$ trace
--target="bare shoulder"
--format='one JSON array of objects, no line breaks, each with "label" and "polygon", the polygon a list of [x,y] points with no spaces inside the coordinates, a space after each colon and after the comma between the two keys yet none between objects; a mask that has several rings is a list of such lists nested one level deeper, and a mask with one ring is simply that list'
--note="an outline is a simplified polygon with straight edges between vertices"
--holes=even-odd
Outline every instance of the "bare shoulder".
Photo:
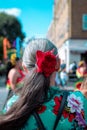
[{"label": "bare shoulder", "polygon": [[12,68],[9,73],[8,75],[9,76],[7,77],[12,76],[17,74],[17,70],[14,68]]}]

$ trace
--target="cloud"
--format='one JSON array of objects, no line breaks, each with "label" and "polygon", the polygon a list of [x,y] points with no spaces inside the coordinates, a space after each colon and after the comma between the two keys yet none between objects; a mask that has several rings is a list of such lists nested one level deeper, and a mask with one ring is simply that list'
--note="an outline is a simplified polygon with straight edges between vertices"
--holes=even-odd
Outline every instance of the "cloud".
[{"label": "cloud", "polygon": [[17,8],[10,8],[6,9],[2,8],[1,10],[0,8],[0,12],[4,12],[10,15],[19,16],[21,12],[21,10]]}]

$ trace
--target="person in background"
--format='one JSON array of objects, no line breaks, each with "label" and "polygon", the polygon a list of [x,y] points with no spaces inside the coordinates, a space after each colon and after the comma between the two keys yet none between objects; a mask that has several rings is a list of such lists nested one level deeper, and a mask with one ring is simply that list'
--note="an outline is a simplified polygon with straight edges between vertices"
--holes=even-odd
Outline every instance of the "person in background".
[{"label": "person in background", "polygon": [[78,67],[76,61],[74,61],[70,64],[69,71],[70,73],[75,74],[76,74],[76,71]]},{"label": "person in background", "polygon": [[76,71],[76,74],[77,78],[82,78],[87,76],[87,66],[85,62],[86,61],[80,61],[78,65],[78,67]]},{"label": "person in background", "polygon": [[1,59],[0,62],[0,76],[2,77],[4,75],[5,71],[5,66],[3,62],[2,61]]},{"label": "person in background", "polygon": [[56,86],[61,87],[60,74],[60,72],[56,72],[55,83]]},{"label": "person in background", "polygon": [[61,65],[60,78],[61,86],[63,87],[67,85],[68,79],[68,75],[66,71],[66,64],[62,64],[64,65]]},{"label": "person in background", "polygon": [[21,59],[17,57],[16,58],[16,54],[12,54],[11,57],[12,58],[8,61],[7,65],[6,69],[7,67],[6,72],[6,86],[9,90],[9,94],[11,94],[11,92],[14,93],[17,87],[21,87],[22,85],[22,80],[24,79],[25,75],[21,69],[22,67]]},{"label": "person in background", "polygon": [[[8,102],[5,108],[4,115],[0,115],[0,130],[34,130],[38,129],[43,130],[55,130],[54,127],[55,121],[57,117],[62,99],[63,99],[63,91],[60,91],[58,87],[55,86],[55,81],[56,71],[58,71],[60,67],[60,61],[58,56],[58,52],[56,47],[53,43],[46,39],[40,38],[42,39],[35,39],[31,40],[25,49],[23,56],[23,66],[24,70],[28,72],[24,82],[24,85],[19,93],[15,93],[15,96],[11,97]],[[87,85],[86,85],[84,90],[83,86],[82,89],[84,93],[80,91],[78,93],[77,91],[69,93],[69,94],[65,103],[65,106],[61,115],[60,121],[59,122],[56,127],[56,130],[71,130],[79,129],[84,130],[87,126],[87,108],[86,110],[87,104]],[[38,119],[41,123],[40,128],[38,124],[38,123]]]},{"label": "person in background", "polygon": [[[0,68],[2,67],[2,61],[0,59]],[[2,72],[1,69],[0,70],[0,76],[2,76]]]},{"label": "person in background", "polygon": [[60,62],[61,62],[60,67],[61,69],[62,66],[66,66],[66,65],[65,61],[61,59]]},{"label": "person in background", "polygon": [[84,78],[87,77],[87,66],[85,61],[81,61],[78,63],[78,67],[76,71],[76,75],[78,79],[76,83],[75,84],[75,89],[80,89],[81,84]]}]

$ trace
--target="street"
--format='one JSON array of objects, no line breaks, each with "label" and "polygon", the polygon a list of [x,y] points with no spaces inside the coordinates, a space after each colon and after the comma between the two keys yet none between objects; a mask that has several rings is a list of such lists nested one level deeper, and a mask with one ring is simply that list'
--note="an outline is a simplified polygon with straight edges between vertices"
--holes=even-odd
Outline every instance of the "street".
[{"label": "street", "polygon": [[4,105],[7,98],[8,92],[8,91],[5,87],[5,77],[1,76],[3,77],[0,77],[0,111],[1,111]]}]

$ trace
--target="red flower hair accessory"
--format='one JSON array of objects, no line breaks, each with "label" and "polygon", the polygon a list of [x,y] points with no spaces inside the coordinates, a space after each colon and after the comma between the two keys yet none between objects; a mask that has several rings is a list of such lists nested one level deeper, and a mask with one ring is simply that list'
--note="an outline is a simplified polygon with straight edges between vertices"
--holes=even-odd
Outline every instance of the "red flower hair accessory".
[{"label": "red flower hair accessory", "polygon": [[36,52],[36,60],[37,68],[37,72],[42,73],[47,77],[51,75],[53,71],[54,72],[56,70],[55,67],[57,63],[56,58],[56,57],[53,53],[52,51],[43,52],[39,50]]}]

